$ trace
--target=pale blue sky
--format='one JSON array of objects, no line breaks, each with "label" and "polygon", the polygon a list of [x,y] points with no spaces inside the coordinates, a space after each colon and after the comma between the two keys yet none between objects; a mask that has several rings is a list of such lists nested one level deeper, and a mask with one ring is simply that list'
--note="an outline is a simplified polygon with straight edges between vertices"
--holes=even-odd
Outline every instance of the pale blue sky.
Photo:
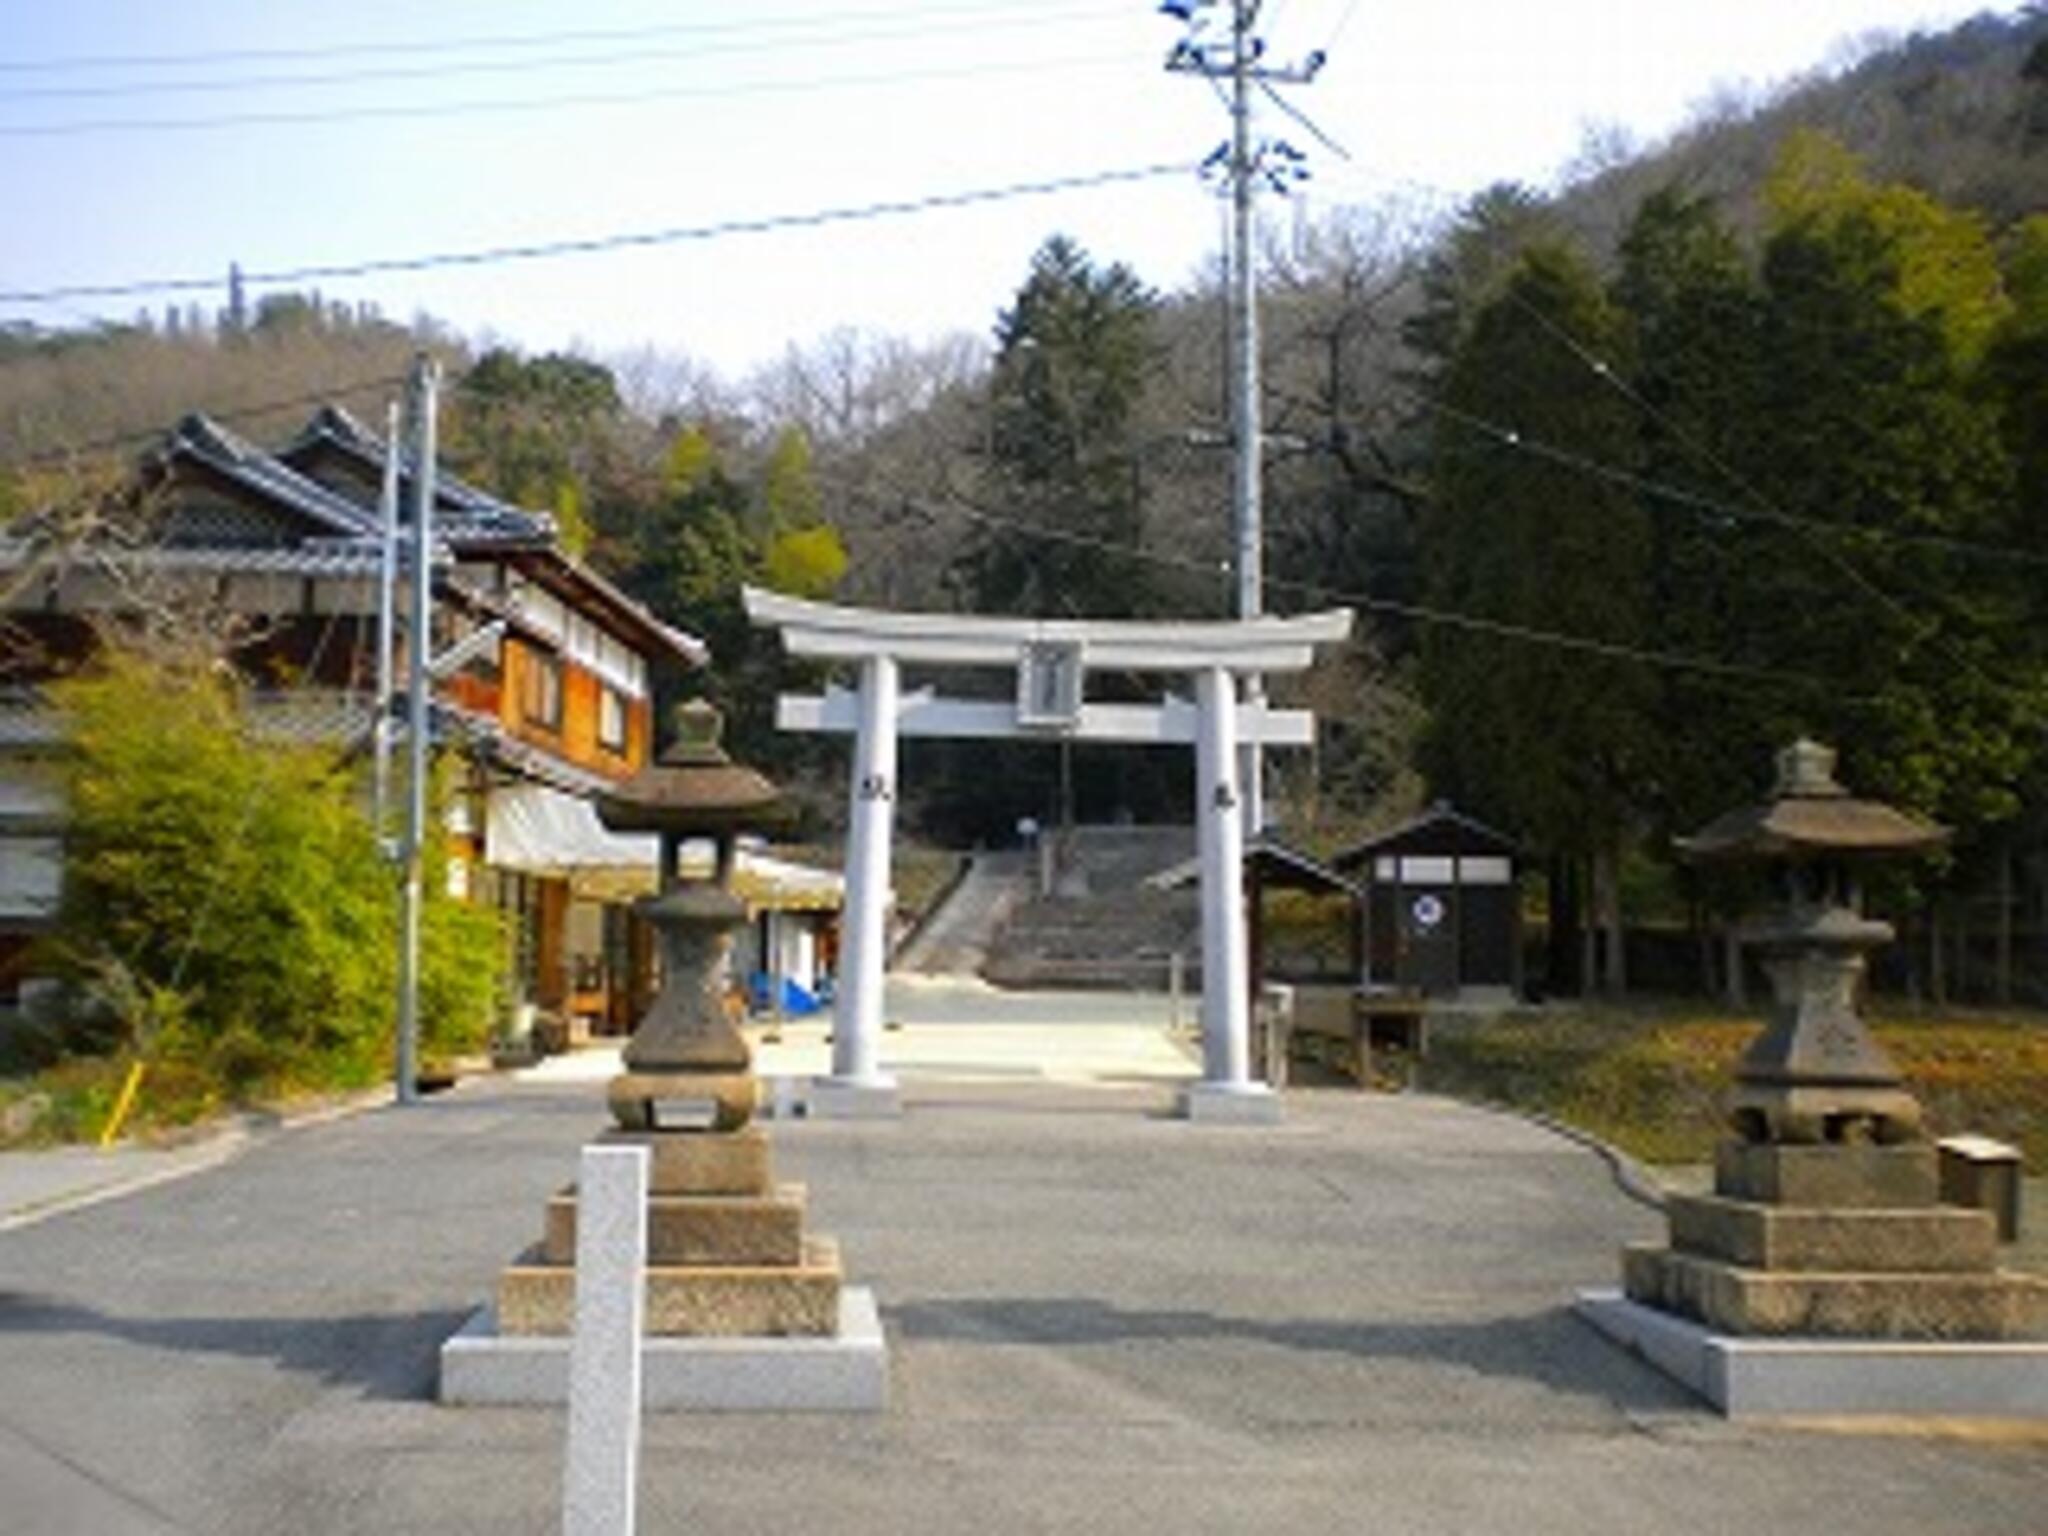
[{"label": "pale blue sky", "polygon": [[[344,7],[235,0],[0,0],[0,290],[277,268],[723,221],[951,192],[1204,156],[1226,131],[1220,105],[1200,82],[1159,67],[1179,29],[1145,0],[754,0],[354,0]],[[1723,82],[1773,80],[1824,62],[1846,37],[2019,7],[1923,0],[1269,0],[1262,29],[1281,60],[1328,46],[1332,59],[1315,87],[1290,93],[1354,158],[1317,153],[1309,212],[1403,188],[1446,197],[1502,177],[1548,179],[1597,121],[1660,134]],[[583,258],[323,284],[331,296],[374,300],[395,317],[426,309],[471,333],[492,332],[533,348],[653,346],[687,352],[731,375],[838,325],[921,336],[987,328],[1043,235],[1060,228],[1164,287],[1178,283],[1215,248],[1216,200],[1190,177],[919,216]],[[126,300],[0,309],[0,316],[57,322],[136,308]],[[1310,148],[1302,132],[1269,113],[1271,131]],[[135,60],[206,54],[175,66]]]}]

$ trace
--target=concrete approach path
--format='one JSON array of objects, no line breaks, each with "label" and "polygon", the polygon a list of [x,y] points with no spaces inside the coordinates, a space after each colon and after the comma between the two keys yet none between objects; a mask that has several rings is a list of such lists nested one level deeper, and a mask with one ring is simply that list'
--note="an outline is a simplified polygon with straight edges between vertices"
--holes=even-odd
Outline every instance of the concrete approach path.
[{"label": "concrete approach path", "polygon": [[[1868,1437],[1726,1425],[1581,1327],[1564,1310],[1574,1287],[1612,1278],[1616,1244],[1654,1229],[1589,1152],[1518,1120],[1427,1098],[1298,1091],[1274,1128],[1197,1126],[1170,1119],[1168,1085],[951,1079],[907,1076],[901,1122],[790,1122],[774,1129],[784,1174],[809,1182],[815,1227],[842,1240],[852,1278],[876,1288],[893,1348],[891,1410],[873,1418],[651,1416],[644,1452],[642,1531],[887,1533],[1513,1533],[1517,1536],[1800,1531],[2022,1536],[2048,1527],[2048,1444]],[[436,1350],[538,1228],[541,1205],[602,1119],[594,1084],[486,1079],[407,1110],[385,1108],[263,1139],[218,1167],[0,1234],[0,1530],[11,1536],[328,1536],[333,1533],[517,1536],[557,1531],[563,1417],[550,1410],[450,1410],[432,1403]]]},{"label": "concrete approach path", "polygon": [[[1200,1063],[1191,1032],[1198,1000],[1182,1001],[1183,1030],[1173,1029],[1174,1004],[1165,995],[1136,992],[1015,991],[1000,989],[970,977],[932,977],[898,974],[888,979],[880,1065],[906,1083],[1039,1082],[1096,1087],[1171,1086],[1197,1077]],[[757,1020],[749,1029],[758,1074],[772,1086],[776,1079],[808,1079],[830,1073],[832,1018],[824,1013],[769,1028]],[[546,1060],[519,1075],[528,1084],[604,1081],[619,1069],[618,1046],[603,1045]]]}]

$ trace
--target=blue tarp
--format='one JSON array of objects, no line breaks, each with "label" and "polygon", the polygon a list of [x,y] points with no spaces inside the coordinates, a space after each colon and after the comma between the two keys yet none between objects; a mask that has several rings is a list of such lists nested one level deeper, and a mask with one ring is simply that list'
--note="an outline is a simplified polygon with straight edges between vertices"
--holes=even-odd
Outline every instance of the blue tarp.
[{"label": "blue tarp", "polygon": [[[802,1017],[822,1010],[826,1005],[825,1000],[788,977],[782,979],[782,996],[781,1011],[786,1016]],[[753,1011],[763,1014],[770,1011],[770,978],[763,972],[754,972],[749,979],[749,998]]]}]

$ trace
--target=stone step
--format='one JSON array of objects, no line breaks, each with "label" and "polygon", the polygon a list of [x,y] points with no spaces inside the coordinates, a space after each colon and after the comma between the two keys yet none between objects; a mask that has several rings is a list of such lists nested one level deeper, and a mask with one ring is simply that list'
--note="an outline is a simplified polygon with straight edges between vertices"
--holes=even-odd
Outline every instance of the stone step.
[{"label": "stone step", "polygon": [[[699,1265],[788,1266],[802,1263],[806,1193],[802,1184],[786,1184],[767,1195],[652,1194],[648,1201],[647,1251],[650,1265]],[[575,1261],[577,1203],[573,1185],[552,1198],[547,1207],[542,1249],[546,1263],[567,1265]]]},{"label": "stone step", "polygon": [[1650,1245],[1630,1245],[1623,1250],[1624,1288],[1630,1299],[1737,1335],[1925,1340],[2016,1341],[2048,1336],[2048,1279],[2006,1271],[1983,1273],[1783,1273],[1755,1269]]},{"label": "stone step", "polygon": [[757,1124],[729,1132],[605,1130],[596,1140],[603,1145],[644,1147],[650,1152],[649,1187],[654,1195],[767,1195],[773,1189],[771,1147],[765,1130]]},{"label": "stone step", "polygon": [[1769,1205],[1708,1196],[1673,1196],[1667,1203],[1673,1249],[1753,1269],[1784,1272],[1881,1273],[1987,1273],[1996,1267],[1996,1224],[1988,1213],[1941,1206],[1896,1210]]},{"label": "stone step", "polygon": [[[844,1275],[838,1245],[831,1237],[813,1237],[805,1242],[801,1263],[793,1266],[650,1265],[647,1271],[645,1329],[649,1335],[708,1337],[820,1337],[834,1333]],[[575,1270],[571,1265],[546,1263],[538,1244],[501,1274],[497,1299],[498,1328],[505,1335],[565,1335],[573,1330]]]},{"label": "stone step", "polygon": [[1728,1199],[1785,1205],[1889,1209],[1935,1206],[1939,1193],[1938,1153],[1931,1143],[1896,1145],[1800,1145],[1752,1144],[1729,1140],[1716,1146],[1715,1192]]}]

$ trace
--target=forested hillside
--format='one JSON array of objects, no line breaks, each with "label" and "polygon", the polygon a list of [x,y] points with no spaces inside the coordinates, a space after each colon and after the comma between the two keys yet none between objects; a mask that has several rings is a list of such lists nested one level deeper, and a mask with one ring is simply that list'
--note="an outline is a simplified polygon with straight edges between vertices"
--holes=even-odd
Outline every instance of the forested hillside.
[{"label": "forested hillside", "polygon": [[[1877,51],[1837,74],[1717,105],[1666,145],[1593,147],[1561,188],[1492,187],[1440,220],[1392,207],[1351,208],[1268,248],[1263,262],[1269,607],[1361,607],[1357,645],[1297,686],[1327,723],[1319,752],[1279,773],[1289,824],[1311,842],[1400,814],[1433,791],[1512,831],[1553,868],[1561,935],[1584,913],[1618,933],[1626,908],[1701,911],[1735,897],[1672,874],[1668,837],[1761,789],[1770,749],[1801,731],[1838,743],[1849,780],[1956,825],[1958,862],[1936,882],[1884,893],[1895,911],[1960,929],[1978,896],[2009,959],[2013,918],[2042,912],[2048,802],[2048,122],[2048,13],[2038,8]],[[987,335],[924,347],[846,333],[801,346],[751,380],[717,381],[681,360],[526,358],[427,333],[455,374],[445,438],[460,469],[505,494],[554,509],[594,561],[661,612],[709,636],[741,746],[802,779],[807,759],[767,728],[777,661],[740,619],[739,579],[876,604],[1042,613],[1223,615],[1229,608],[1228,447],[1220,281],[1158,294],[1110,258],[1055,237],[1021,261],[1018,289]],[[135,434],[203,406],[261,439],[297,422],[306,397],[331,392],[371,419],[423,330],[290,294],[225,314],[149,315],[118,331],[9,334],[0,344],[0,442],[14,511],[61,493],[67,454],[135,450]],[[950,835],[992,834],[1051,805],[1058,764],[929,747],[911,764],[918,814]],[[1083,815],[1178,815],[1186,790],[1180,763],[1077,751],[1073,765]],[[1619,985],[1623,946],[1610,941],[1593,966]]]}]

